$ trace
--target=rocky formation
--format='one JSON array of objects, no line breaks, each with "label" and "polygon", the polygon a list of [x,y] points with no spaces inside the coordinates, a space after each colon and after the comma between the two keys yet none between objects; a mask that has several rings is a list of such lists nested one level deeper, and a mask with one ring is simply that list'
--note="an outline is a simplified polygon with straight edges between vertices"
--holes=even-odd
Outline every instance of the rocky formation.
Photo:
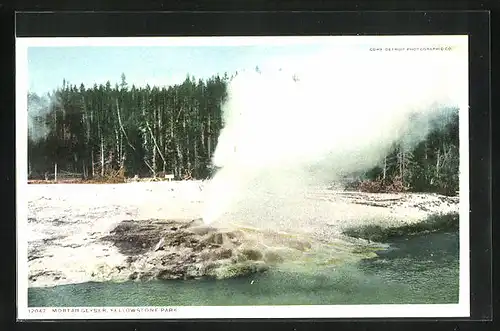
[{"label": "rocky formation", "polygon": [[[311,243],[305,240],[297,239],[290,235],[267,233],[249,229],[218,229],[205,226],[201,220],[195,220],[190,222],[171,220],[151,219],[153,220],[128,220],[121,223],[107,236],[103,240],[112,242],[118,249],[120,253],[127,256],[126,265],[119,266],[129,273],[129,279],[147,280],[152,279],[187,279],[212,278],[220,279],[244,276],[255,273],[266,271],[269,266],[299,256],[304,252],[312,248]],[[268,246],[270,243],[279,247]]]},{"label": "rocky formation", "polygon": [[408,237],[436,232],[447,231],[459,231],[459,217],[458,213],[448,213],[450,214],[438,215],[433,215],[421,222],[408,224],[403,224],[399,226],[385,227],[378,225],[366,225],[346,228],[343,233],[348,236],[352,237],[365,239],[369,241],[382,242],[386,242],[393,238]]}]

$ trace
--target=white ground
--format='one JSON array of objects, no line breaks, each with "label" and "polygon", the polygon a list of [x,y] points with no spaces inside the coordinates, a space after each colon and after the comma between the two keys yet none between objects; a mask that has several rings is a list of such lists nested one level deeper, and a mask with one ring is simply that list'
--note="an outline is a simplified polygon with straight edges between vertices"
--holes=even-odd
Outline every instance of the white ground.
[{"label": "white ground", "polygon": [[[102,280],[122,277],[113,267],[122,264],[126,258],[114,247],[99,240],[123,220],[134,219],[162,218],[191,220],[202,216],[203,200],[203,183],[196,181],[173,182],[142,182],[122,184],[29,184],[26,193],[28,204],[28,224],[25,236],[32,259],[29,263],[30,286],[48,286],[97,280],[94,275],[99,274]],[[227,214],[213,226],[225,227],[235,224],[285,231],[304,232],[324,240],[340,234],[345,227],[373,223],[390,226],[419,221],[431,214],[440,213],[458,212],[458,198],[449,198],[428,194],[368,194],[317,189],[308,192],[294,200],[281,201],[275,198],[262,198],[259,207],[240,206],[237,210]]]}]

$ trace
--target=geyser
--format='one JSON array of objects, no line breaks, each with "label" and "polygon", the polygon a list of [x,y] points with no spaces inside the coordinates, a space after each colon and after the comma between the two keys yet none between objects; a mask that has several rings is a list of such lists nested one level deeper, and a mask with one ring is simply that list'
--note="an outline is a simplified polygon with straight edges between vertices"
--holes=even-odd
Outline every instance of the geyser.
[{"label": "geyser", "polygon": [[[240,73],[229,83],[227,100],[223,107],[224,124],[213,159],[214,165],[220,168],[208,186],[203,218],[206,223],[211,223],[229,211],[236,211],[243,206],[247,212],[260,212],[268,205],[267,214],[278,213],[277,205],[292,209],[294,203],[309,186],[330,182],[342,174],[365,170],[377,165],[395,142],[403,142],[410,148],[424,139],[429,132],[448,118],[449,111],[467,107],[468,87],[467,54],[460,50],[442,51],[372,52],[361,50],[327,53],[300,59],[286,68],[282,65],[255,72]],[[272,198],[272,204],[263,203]]]}]

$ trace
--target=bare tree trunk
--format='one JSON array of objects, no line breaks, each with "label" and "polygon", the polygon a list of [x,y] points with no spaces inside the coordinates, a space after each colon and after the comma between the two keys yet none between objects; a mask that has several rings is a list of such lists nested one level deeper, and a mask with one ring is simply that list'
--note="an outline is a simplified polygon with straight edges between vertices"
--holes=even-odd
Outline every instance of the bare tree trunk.
[{"label": "bare tree trunk", "polygon": [[151,135],[152,140],[154,144],[153,149],[153,167],[155,171],[155,173],[153,177],[156,178],[157,176],[158,171],[157,160],[157,150],[159,150],[159,148],[156,139],[156,108],[157,107],[153,108],[153,118],[152,129],[146,116],[146,122]]},{"label": "bare tree trunk", "polygon": [[399,175],[403,188],[404,186],[405,164],[405,155],[404,150],[402,146],[400,146],[399,149],[398,157],[399,169]]},{"label": "bare tree trunk", "polygon": [[156,152],[158,151],[163,162],[166,163],[166,160],[161,151],[158,145],[154,134],[150,126],[145,112],[145,108],[143,106],[143,114],[145,118],[147,128],[150,133],[152,140],[154,144],[153,151],[153,163],[154,173],[154,177],[156,177],[156,169],[157,171],[156,162]]},{"label": "bare tree trunk", "polygon": [[[92,112],[89,114],[85,100],[85,99],[82,95],[83,114],[83,118],[84,124],[86,127],[85,135],[86,141],[85,140],[86,146],[86,150],[91,149],[91,141],[90,136],[91,128]],[[85,180],[88,176],[88,168],[85,164],[85,160],[88,155],[87,155],[82,158],[82,160],[83,176]]]},{"label": "bare tree trunk", "polygon": [[[174,140],[174,122],[173,117],[170,122],[170,142],[171,144],[175,144],[176,143]],[[172,165],[172,170],[175,174],[176,168],[176,158],[174,155]]]},{"label": "bare tree trunk", "polygon": [[[118,102],[118,100],[116,100],[116,106],[118,119],[121,130],[128,144],[134,152],[138,152],[137,151],[133,145],[131,144],[125,131],[121,120]],[[148,160],[144,160],[145,163],[152,173],[152,174],[156,174],[154,170],[147,161]]]},{"label": "bare tree trunk", "polygon": [[182,169],[184,162],[184,156],[181,150],[180,145],[178,140],[177,138],[174,142],[177,155],[176,166],[176,171],[178,176],[182,176]]},{"label": "bare tree trunk", "polygon": [[100,125],[100,122],[98,122],[98,128],[100,141],[101,153],[100,152],[101,160],[101,177],[104,177],[104,169],[105,165],[104,156],[104,145],[102,129]]},{"label": "bare tree trunk", "polygon": [[208,115],[208,127],[207,152],[208,158],[211,159],[212,148],[211,145],[211,121],[210,112]]},{"label": "bare tree trunk", "polygon": [[121,159],[121,170],[122,168],[125,173],[125,166],[126,156],[126,152],[124,152]]},{"label": "bare tree trunk", "polygon": [[183,168],[184,166],[185,170],[189,170],[190,156],[190,148],[189,133],[187,132],[186,123],[186,115],[184,112],[183,121],[183,133],[185,137],[185,151],[184,158],[185,156],[185,161],[183,164]]},{"label": "bare tree trunk", "polygon": [[398,154],[398,158],[399,172],[399,176],[402,176],[403,169],[402,166],[402,160],[401,149]]},{"label": "bare tree trunk", "polygon": [[198,177],[198,171],[199,167],[198,160],[198,142],[196,138],[194,141],[194,176],[197,177]]},{"label": "bare tree trunk", "polygon": [[[163,110],[161,107],[158,111],[158,120],[157,127],[159,131],[159,148],[166,156],[165,149],[165,144],[164,131],[162,125],[162,116]],[[163,163],[162,170],[164,174],[166,170],[166,157],[162,158]],[[159,151],[161,155],[162,152]]]},{"label": "bare tree trunk", "polygon": [[387,156],[384,157],[383,173],[383,178],[381,179],[385,180],[386,179],[387,163]]},{"label": "bare tree trunk", "polygon": [[402,171],[401,178],[402,186],[405,187],[405,178],[406,166],[405,161],[406,163],[405,154],[404,147],[402,150]]},{"label": "bare tree trunk", "polygon": [[[205,135],[207,127],[205,123],[202,124],[204,124],[201,129],[201,141],[202,145],[201,147],[203,151],[206,151],[206,140]],[[205,109],[208,109],[207,104],[208,104],[207,100],[204,96],[204,93],[202,94],[205,100]],[[206,155],[208,156],[208,152]]]},{"label": "bare tree trunk", "polygon": [[156,178],[156,175],[158,171],[157,170],[156,157],[157,159],[156,152],[156,148],[153,148],[153,157],[152,164],[154,171],[153,177]]},{"label": "bare tree trunk", "polygon": [[101,177],[104,177],[105,162],[104,159],[104,144],[103,139],[101,134]]},{"label": "bare tree trunk", "polygon": [[206,150],[205,133],[205,127],[202,127],[201,130],[201,146],[202,150]]},{"label": "bare tree trunk", "polygon": [[447,163],[448,157],[450,152],[450,148],[447,147],[445,142],[444,144],[443,142],[443,160],[441,166],[441,168],[445,167],[445,166]]},{"label": "bare tree trunk", "polygon": [[[118,131],[115,126],[114,130],[115,132],[115,138],[116,158],[116,164],[119,164],[120,162],[120,144]],[[114,165],[114,162],[113,163]]]},{"label": "bare tree trunk", "polygon": [[120,130],[120,151],[119,156],[121,161],[122,160],[124,156],[123,145],[123,134]]},{"label": "bare tree trunk", "polygon": [[440,161],[441,157],[440,153],[440,149],[439,148],[437,152],[436,163],[436,178],[439,178],[440,174]]}]

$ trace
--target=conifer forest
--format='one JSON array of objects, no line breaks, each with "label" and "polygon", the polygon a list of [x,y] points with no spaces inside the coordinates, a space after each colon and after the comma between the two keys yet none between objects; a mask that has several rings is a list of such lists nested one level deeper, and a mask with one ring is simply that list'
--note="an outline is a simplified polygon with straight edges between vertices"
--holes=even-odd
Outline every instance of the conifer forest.
[{"label": "conifer forest", "polygon": [[[124,73],[119,84],[112,86],[109,80],[106,85],[78,86],[64,82],[60,88],[46,95],[28,94],[29,133],[28,138],[28,179],[41,179],[53,176],[56,166],[61,176],[67,174],[82,180],[99,179],[122,179],[134,177],[162,177],[166,174],[172,174],[177,179],[205,179],[211,176],[214,170],[211,164],[211,157],[217,145],[217,139],[223,125],[222,106],[227,96],[226,88],[231,78],[226,74],[213,76],[207,79],[197,79],[187,76],[183,83],[166,87],[147,86],[143,87],[129,86]],[[429,134],[426,139],[409,151],[397,143],[379,165],[364,173],[355,175],[349,184],[352,188],[370,192],[403,191],[434,192],[450,195],[457,194],[459,178],[459,128],[458,110],[444,127]],[[306,108],[303,116],[307,116]]]}]

